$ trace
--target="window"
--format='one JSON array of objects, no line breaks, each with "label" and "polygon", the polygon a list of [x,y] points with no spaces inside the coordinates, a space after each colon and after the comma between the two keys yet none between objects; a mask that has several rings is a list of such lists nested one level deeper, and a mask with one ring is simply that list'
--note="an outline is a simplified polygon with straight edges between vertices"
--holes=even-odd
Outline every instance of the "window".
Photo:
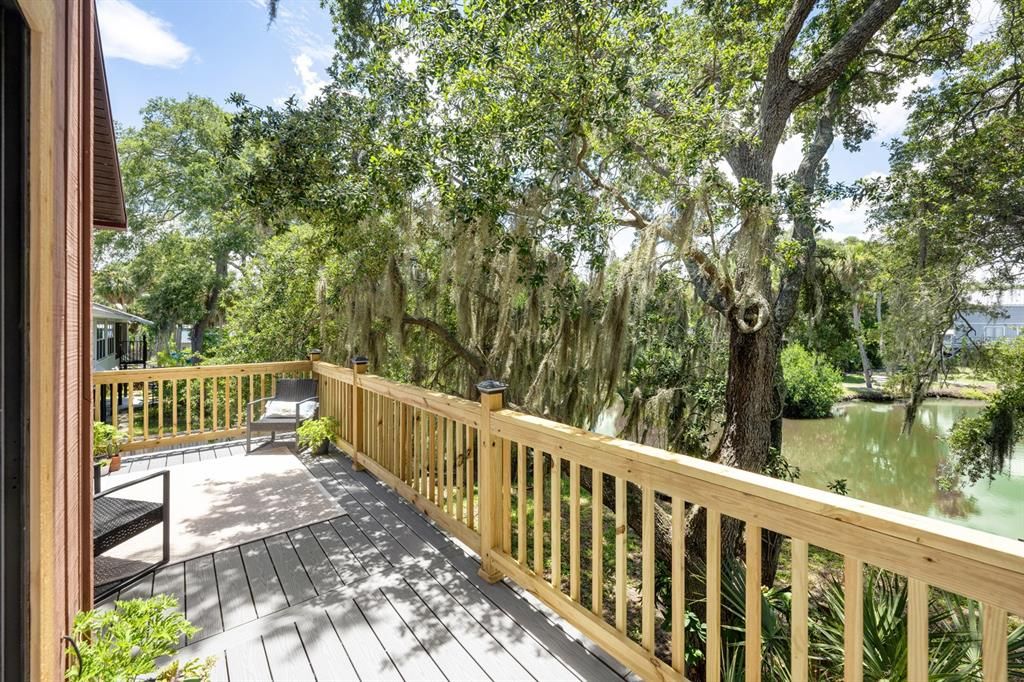
[{"label": "window", "polygon": [[109,323],[99,323],[95,325],[95,336],[94,359],[98,360],[106,357],[114,352],[114,339],[113,324]]},{"label": "window", "polygon": [[991,339],[1002,338],[1004,335],[1004,329],[1003,325],[987,325],[985,328],[985,339]]}]

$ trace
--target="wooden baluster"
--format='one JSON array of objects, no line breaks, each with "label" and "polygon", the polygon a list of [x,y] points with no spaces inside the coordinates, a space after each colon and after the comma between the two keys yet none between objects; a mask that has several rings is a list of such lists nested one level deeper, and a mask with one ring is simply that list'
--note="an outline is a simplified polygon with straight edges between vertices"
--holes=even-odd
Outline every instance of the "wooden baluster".
[{"label": "wooden baluster", "polygon": [[467,425],[468,454],[467,461],[467,497],[468,527],[473,530],[476,526],[476,493],[475,489],[476,483],[476,464],[478,431]]},{"label": "wooden baluster", "polygon": [[150,382],[146,380],[143,384],[143,388],[142,392],[143,398],[143,442],[149,439],[149,407],[150,399],[149,392]]},{"label": "wooden baluster", "polygon": [[641,645],[649,652],[653,652],[654,648],[655,603],[654,586],[654,555],[655,551],[654,544],[654,490],[649,486],[642,486],[642,522],[641,545],[642,562],[641,571]]},{"label": "wooden baluster", "polygon": [[412,438],[411,409],[405,403],[401,403],[399,407],[399,444],[401,468],[400,479],[408,485],[412,485],[412,461],[413,457],[412,448]]},{"label": "wooden baluster", "polygon": [[706,682],[720,682],[721,676],[721,519],[719,511],[707,509],[706,514],[707,521],[706,542],[706,597],[707,611]]},{"label": "wooden baluster", "polygon": [[219,410],[218,387],[219,382],[217,377],[211,377],[211,392],[212,414],[212,427],[211,431],[215,432],[219,430],[218,415]]},{"label": "wooden baluster", "polygon": [[240,375],[236,377],[237,381],[236,386],[237,390],[236,405],[236,427],[240,432],[243,427],[243,377]]},{"label": "wooden baluster", "polygon": [[552,453],[551,490],[551,584],[556,590],[561,591],[561,464],[558,456]]},{"label": "wooden baluster", "polygon": [[502,475],[502,502],[501,506],[502,520],[502,551],[507,554],[511,554],[511,512],[512,508],[511,497],[511,442],[505,439],[500,439]]},{"label": "wooden baluster", "polygon": [[745,676],[747,682],[761,682],[761,613],[762,609],[761,590],[761,566],[762,532],[759,526],[749,523],[746,527],[745,539],[746,545],[745,608]]},{"label": "wooden baluster", "polygon": [[364,469],[359,462],[364,447],[363,436],[363,426],[364,422],[363,415],[364,397],[360,387],[359,377],[367,371],[367,358],[357,356],[352,359],[353,378],[352,389],[352,460],[353,468],[357,471]]},{"label": "wooden baluster", "polygon": [[481,479],[480,484],[480,528],[482,564],[478,575],[492,583],[501,579],[503,574],[494,564],[492,555],[499,547],[500,539],[499,535],[503,515],[508,515],[508,509],[501,510],[501,455],[498,440],[491,432],[491,413],[502,408],[505,385],[495,381],[486,381],[478,384],[481,409],[480,432]]},{"label": "wooden baluster", "polygon": [[185,427],[186,433],[191,434],[192,430],[191,428],[192,420],[191,400],[192,390],[192,379],[188,378],[185,382]]},{"label": "wooden baluster", "polygon": [[523,443],[519,443],[517,447],[517,548],[517,560],[524,569],[527,565],[527,553],[528,531],[526,483],[527,475],[527,446]]},{"label": "wooden baluster", "polygon": [[580,472],[580,466],[576,461],[570,461],[570,499],[569,503],[570,521],[570,598],[577,603],[581,602],[580,587],[581,558],[580,537],[580,496],[579,492]]},{"label": "wooden baluster", "polygon": [[809,584],[808,561],[808,542],[794,538],[791,541],[792,568],[791,617],[791,678],[793,682],[807,682],[809,671],[809,646],[808,623]]},{"label": "wooden baluster", "polygon": [[929,617],[928,610],[928,584],[910,577],[907,585],[908,593],[908,680],[928,680],[928,663],[929,659],[928,644],[929,629],[928,624]]},{"label": "wooden baluster", "polygon": [[465,426],[460,423],[456,425],[456,440],[455,447],[453,452],[456,459],[456,516],[458,521],[464,522],[465,478],[464,472],[465,468]]},{"label": "wooden baluster", "polygon": [[[246,401],[246,405],[256,399],[254,391],[254,377],[251,373],[248,377],[248,397]],[[245,416],[248,420],[247,410],[246,410]]]},{"label": "wooden baluster", "polygon": [[982,604],[982,669],[984,682],[1005,682],[1008,677],[1007,613],[1007,611],[987,604]]},{"label": "wooden baluster", "polygon": [[177,392],[178,380],[173,378],[170,382],[171,392],[170,390],[171,399],[170,397],[172,415],[171,413],[171,435],[173,436],[177,435],[178,429],[178,413]]},{"label": "wooden baluster", "polygon": [[117,427],[118,425],[118,418],[119,414],[117,397],[115,389],[116,387],[114,383],[110,383],[108,387],[110,404],[111,408],[110,413],[110,422],[112,426]]},{"label": "wooden baluster", "polygon": [[[447,419],[445,422],[445,438],[446,478],[446,503],[445,508],[449,517],[452,517],[454,513],[454,487],[455,455],[453,446],[454,424],[453,420]],[[507,512],[502,513],[507,516]]]},{"label": "wooden baluster", "polygon": [[544,462],[542,449],[534,444],[533,449],[533,469],[534,481],[533,486],[534,508],[534,546],[533,550],[534,572],[538,577],[542,577],[544,573],[544,548],[545,544],[544,533]]},{"label": "wooden baluster", "polygon": [[102,397],[101,390],[101,384],[94,384],[92,393],[93,399],[93,421],[96,422],[100,421]]},{"label": "wooden baluster", "polygon": [[591,609],[593,613],[603,620],[603,546],[604,542],[603,531],[603,475],[601,471],[592,468],[591,522],[592,526],[591,537],[592,552],[591,567],[592,578],[591,587]]},{"label": "wooden baluster", "polygon": [[205,404],[206,382],[205,378],[198,378],[199,400],[199,433],[204,433],[206,430],[206,415]]},{"label": "wooden baluster", "polygon": [[678,494],[672,497],[671,516],[671,561],[671,660],[673,668],[685,678],[685,634],[684,630],[685,610],[685,502]]},{"label": "wooden baluster", "polygon": [[128,433],[129,443],[134,442],[135,440],[135,428],[134,399],[135,383],[133,381],[128,383]]},{"label": "wooden baluster", "polygon": [[626,497],[627,491],[626,480],[620,477],[615,477],[615,554],[616,558],[615,569],[616,582],[615,587],[615,617],[616,627],[621,633],[626,633],[627,617],[626,590],[627,584],[626,556],[627,542],[627,510]]},{"label": "wooden baluster", "polygon": [[157,435],[158,439],[163,437],[164,412],[163,408],[164,398],[164,380],[159,380],[158,383],[157,406]]},{"label": "wooden baluster", "polygon": [[437,494],[437,436],[438,416],[434,414],[428,416],[429,422],[428,441],[428,499],[438,505]]},{"label": "wooden baluster", "polygon": [[844,682],[860,682],[863,678],[863,562],[847,555],[844,560]]}]

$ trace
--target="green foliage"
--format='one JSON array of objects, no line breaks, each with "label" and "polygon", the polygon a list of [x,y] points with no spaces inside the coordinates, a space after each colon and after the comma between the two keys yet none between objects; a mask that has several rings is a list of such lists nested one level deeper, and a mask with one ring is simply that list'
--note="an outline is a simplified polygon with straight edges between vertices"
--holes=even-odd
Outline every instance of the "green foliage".
[{"label": "green foliage", "polygon": [[322,417],[315,419],[309,419],[300,424],[296,433],[299,446],[305,448],[318,449],[325,441],[332,441],[337,437],[339,425],[336,419],[332,417]]},{"label": "green foliage", "polygon": [[[76,646],[68,649],[68,656],[72,662],[65,675],[67,679],[85,682],[94,680],[100,682],[132,682],[139,676],[157,672],[157,659],[173,654],[177,648],[180,636],[194,636],[199,630],[191,625],[177,609],[177,602],[173,597],[163,595],[152,598],[118,601],[113,609],[82,612],[75,616],[71,634]],[[215,659],[210,658],[203,661],[195,659],[174,668],[181,677],[175,679],[166,669],[157,677],[162,680],[195,679],[208,680]]]},{"label": "green foliage", "polygon": [[128,434],[114,426],[106,423],[97,421],[92,424],[93,452],[94,458],[99,459],[103,458],[109,460],[109,458],[118,452],[120,445],[128,440]]},{"label": "green foliage", "polygon": [[952,461],[941,482],[948,488],[965,479],[973,483],[984,477],[991,479],[1003,471],[1016,445],[1024,439],[1024,337],[1019,337],[1011,342],[988,343],[982,350],[984,371],[981,375],[996,380],[998,391],[987,399],[987,404],[980,414],[959,420],[951,431],[949,439]]},{"label": "green foliage", "polygon": [[832,407],[842,396],[842,374],[828,363],[819,355],[810,352],[796,342],[787,346],[782,353],[783,378],[786,392],[784,412],[785,416],[795,418],[821,418],[830,416]]}]

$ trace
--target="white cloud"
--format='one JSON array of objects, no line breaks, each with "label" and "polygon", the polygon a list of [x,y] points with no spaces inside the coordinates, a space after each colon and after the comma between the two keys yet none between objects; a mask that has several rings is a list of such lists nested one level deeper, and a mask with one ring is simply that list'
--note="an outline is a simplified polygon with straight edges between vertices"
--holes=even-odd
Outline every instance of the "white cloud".
[{"label": "white cloud", "polygon": [[802,159],[804,139],[802,135],[794,135],[782,143],[778,146],[773,161],[773,169],[776,174],[784,174],[791,173],[797,170]]},{"label": "white cloud", "polygon": [[910,111],[905,100],[916,90],[931,84],[931,76],[921,75],[913,79],[904,82],[898,87],[895,99],[889,103],[879,105],[868,114],[876,125],[875,137],[886,139],[901,135],[908,121]]},{"label": "white cloud", "polygon": [[968,34],[972,42],[977,42],[988,37],[998,24],[1001,17],[1001,8],[998,0],[972,0],[971,7],[972,23],[968,30]]},{"label": "white cloud", "polygon": [[819,216],[833,225],[833,230],[827,235],[834,239],[839,240],[852,236],[864,239],[868,237],[868,228],[867,207],[863,204],[855,206],[850,198],[830,202],[823,207]]},{"label": "white cloud", "polygon": [[307,103],[319,94],[322,89],[327,85],[327,81],[313,69],[314,58],[308,54],[304,52],[293,57],[293,62],[295,69],[301,80],[302,84],[302,90],[297,94],[301,102]]},{"label": "white cloud", "polygon": [[170,24],[146,12],[127,0],[97,0],[97,12],[101,28],[104,56],[108,58],[120,58],[146,65],[167,68],[178,68],[188,61],[192,54],[192,48],[184,44],[172,33]]}]

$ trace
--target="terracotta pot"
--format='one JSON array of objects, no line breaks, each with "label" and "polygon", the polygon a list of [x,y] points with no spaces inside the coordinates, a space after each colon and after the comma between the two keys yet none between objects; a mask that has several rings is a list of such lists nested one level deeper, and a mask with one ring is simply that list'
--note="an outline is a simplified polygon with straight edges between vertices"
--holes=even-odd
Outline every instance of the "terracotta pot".
[{"label": "terracotta pot", "polygon": [[120,454],[116,454],[111,457],[110,464],[110,471],[113,472],[119,471],[121,464],[121,458]]}]

